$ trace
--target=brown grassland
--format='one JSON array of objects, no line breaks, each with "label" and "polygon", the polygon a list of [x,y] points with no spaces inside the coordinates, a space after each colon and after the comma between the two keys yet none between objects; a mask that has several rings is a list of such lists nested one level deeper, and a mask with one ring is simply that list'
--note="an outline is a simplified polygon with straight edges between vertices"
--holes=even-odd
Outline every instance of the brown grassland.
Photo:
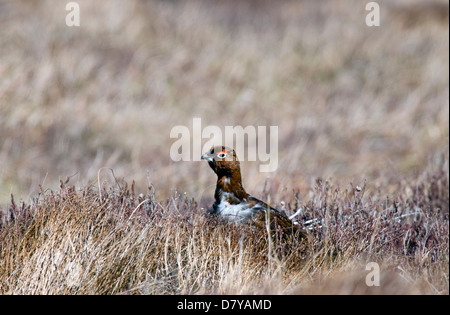
[{"label": "brown grassland", "polygon": [[[449,32],[448,1],[381,1],[381,27],[366,27],[365,1],[264,0],[224,1],[78,0],[81,10],[81,27],[66,27],[65,1],[0,0],[0,294],[449,294]],[[242,161],[243,182],[248,192],[290,215],[301,210],[297,218],[301,226],[314,220],[308,232],[307,250],[295,240],[281,241],[266,231],[220,222],[204,213],[212,203],[216,178],[205,162],[177,162],[170,160],[170,130],[176,125],[192,126],[192,118],[201,117],[203,126],[279,126],[278,169],[272,173],[259,173],[257,162]],[[373,261],[380,265],[380,286],[366,286],[366,264]]]}]

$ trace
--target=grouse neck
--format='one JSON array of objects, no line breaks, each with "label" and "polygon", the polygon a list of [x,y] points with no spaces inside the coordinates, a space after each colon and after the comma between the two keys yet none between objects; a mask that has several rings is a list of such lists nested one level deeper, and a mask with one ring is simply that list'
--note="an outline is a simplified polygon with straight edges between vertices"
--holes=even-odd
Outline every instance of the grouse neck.
[{"label": "grouse neck", "polygon": [[218,174],[217,186],[216,187],[215,200],[220,201],[223,194],[226,193],[230,194],[239,199],[242,200],[246,199],[247,195],[242,185],[242,181],[240,172],[237,168],[237,170],[233,170],[229,172],[225,172],[221,174]]}]

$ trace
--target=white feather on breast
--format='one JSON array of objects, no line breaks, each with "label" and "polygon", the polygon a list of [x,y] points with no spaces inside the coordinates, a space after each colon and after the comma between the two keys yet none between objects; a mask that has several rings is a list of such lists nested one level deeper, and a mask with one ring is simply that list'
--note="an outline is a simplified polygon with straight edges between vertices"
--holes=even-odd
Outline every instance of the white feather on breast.
[{"label": "white feather on breast", "polygon": [[247,203],[231,204],[227,201],[230,196],[231,195],[227,193],[223,193],[221,198],[221,202],[217,206],[217,213],[224,219],[231,221],[245,222],[250,218],[252,214],[252,210]]}]

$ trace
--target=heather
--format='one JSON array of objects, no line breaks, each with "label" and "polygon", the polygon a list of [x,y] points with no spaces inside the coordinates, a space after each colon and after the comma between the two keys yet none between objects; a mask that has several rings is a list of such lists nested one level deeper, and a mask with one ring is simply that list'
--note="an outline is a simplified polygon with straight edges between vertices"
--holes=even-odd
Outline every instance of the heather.
[{"label": "heather", "polygon": [[[379,1],[382,10],[381,27],[367,28],[363,1],[169,1],[119,0],[77,1],[81,9],[81,27],[70,28],[65,25],[65,2],[56,5],[54,1],[0,0],[0,294],[208,294],[212,293],[289,294],[329,293],[334,294],[448,294],[449,158],[448,1]],[[259,173],[259,163],[241,159],[243,183],[249,193],[295,218],[309,234],[308,251],[296,243],[278,243],[268,231],[226,224],[205,215],[212,203],[216,178],[207,165],[199,161],[171,161],[171,129],[178,124],[192,129],[193,117],[201,118],[203,126],[278,126],[278,168],[273,173]],[[380,264],[380,287],[366,286],[367,263]]]}]

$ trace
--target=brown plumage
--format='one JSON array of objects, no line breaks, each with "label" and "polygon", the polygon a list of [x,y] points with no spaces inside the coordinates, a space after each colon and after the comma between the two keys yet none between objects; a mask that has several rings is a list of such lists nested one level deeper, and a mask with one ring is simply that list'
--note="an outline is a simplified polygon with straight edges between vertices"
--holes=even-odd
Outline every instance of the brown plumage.
[{"label": "brown plumage", "polygon": [[299,235],[304,236],[304,232],[299,230],[295,224],[288,218],[284,214],[260,200],[249,195],[242,186],[242,182],[240,168],[240,163],[234,150],[224,146],[217,146],[212,148],[202,156],[202,160],[207,160],[210,166],[217,175],[217,183],[214,197],[215,201],[210,211],[211,214],[215,214],[226,220],[241,223],[248,222],[260,227],[264,227],[267,220],[271,223],[270,226],[273,231],[282,231],[284,235],[291,235],[297,231]]}]

